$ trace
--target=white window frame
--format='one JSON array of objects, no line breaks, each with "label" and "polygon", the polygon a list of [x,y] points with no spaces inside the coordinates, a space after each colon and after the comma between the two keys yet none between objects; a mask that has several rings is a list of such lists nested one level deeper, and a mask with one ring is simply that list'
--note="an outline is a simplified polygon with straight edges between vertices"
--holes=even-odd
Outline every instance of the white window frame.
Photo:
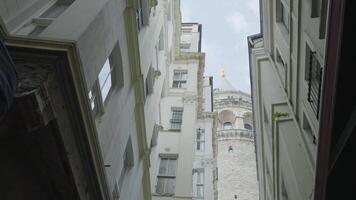
[{"label": "white window frame", "polygon": [[[170,130],[180,131],[181,129],[182,124],[183,120],[183,108],[179,107],[173,107],[172,109],[171,107],[172,117],[170,123],[171,123],[171,127]],[[179,117],[180,115],[180,119]]]},{"label": "white window frame", "polygon": [[[98,81],[100,90],[100,92],[102,99],[103,102],[106,102],[113,87],[114,86],[113,82],[113,76],[114,66],[110,60],[111,59],[107,58],[102,68],[99,73],[98,77]],[[105,90],[102,90],[108,85],[106,84],[110,84],[109,89]],[[102,77],[103,79],[100,78]]]},{"label": "white window frame", "polygon": [[204,199],[205,187],[205,183],[204,185],[205,179],[205,175],[203,167],[198,169],[194,169],[194,189],[193,187],[194,193],[194,197],[197,199]]},{"label": "white window frame", "polygon": [[[232,122],[224,122],[223,125],[223,129],[233,129],[233,125]],[[229,124],[231,125],[226,125]]]},{"label": "white window frame", "polygon": [[[205,129],[198,128],[196,131],[196,148],[195,148],[197,152],[204,152],[205,150]],[[200,138],[199,135],[199,134],[201,134]]]},{"label": "white window frame", "polygon": [[[94,117],[98,114],[103,114],[105,109],[104,110],[105,106],[110,98],[111,94],[115,88],[121,87],[124,85],[123,68],[120,47],[119,42],[117,42],[114,47],[111,53],[101,68],[96,80],[91,88],[88,93],[88,97],[91,110]],[[102,89],[107,85],[110,81],[110,87],[105,94],[104,94]],[[110,68],[107,70],[107,74],[100,75],[103,70],[105,66]],[[104,77],[102,78],[100,82],[100,77]]]},{"label": "white window frame", "polygon": [[173,73],[173,79],[172,88],[186,88],[188,74],[188,70],[174,70]]},{"label": "white window frame", "polygon": [[181,33],[186,34],[192,33],[192,29],[193,31],[192,27],[181,27]]}]

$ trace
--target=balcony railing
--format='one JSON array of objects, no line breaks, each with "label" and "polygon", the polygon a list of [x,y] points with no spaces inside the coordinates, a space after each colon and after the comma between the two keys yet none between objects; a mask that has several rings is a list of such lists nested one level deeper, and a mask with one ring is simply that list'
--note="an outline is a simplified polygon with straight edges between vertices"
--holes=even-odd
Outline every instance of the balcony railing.
[{"label": "balcony railing", "polygon": [[308,102],[310,102],[310,104],[313,110],[316,115],[316,118],[319,119],[320,100],[321,96],[321,92],[322,74],[322,70],[323,70],[320,64],[315,55],[315,51],[310,53],[309,64],[309,69],[308,90]]},{"label": "balcony railing", "polygon": [[217,131],[218,139],[232,139],[239,138],[254,139],[254,136],[253,131],[245,129],[218,129]]}]

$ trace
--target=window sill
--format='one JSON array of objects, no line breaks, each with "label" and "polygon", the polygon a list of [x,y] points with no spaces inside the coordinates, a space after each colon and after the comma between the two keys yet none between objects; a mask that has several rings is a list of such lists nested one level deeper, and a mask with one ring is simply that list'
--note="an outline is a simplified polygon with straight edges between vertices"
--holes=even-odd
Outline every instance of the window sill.
[{"label": "window sill", "polygon": [[168,129],[168,131],[175,132],[181,132],[181,129]]}]

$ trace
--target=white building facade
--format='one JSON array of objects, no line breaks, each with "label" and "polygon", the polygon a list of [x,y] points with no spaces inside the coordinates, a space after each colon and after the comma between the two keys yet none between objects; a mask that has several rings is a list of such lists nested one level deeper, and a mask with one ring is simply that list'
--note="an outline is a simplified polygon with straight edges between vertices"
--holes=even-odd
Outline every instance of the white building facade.
[{"label": "white building facade", "polygon": [[[1,124],[9,132],[21,132],[24,126],[29,134],[41,131],[47,134],[37,134],[27,143],[38,142],[28,150],[25,145],[21,145],[24,153],[12,157],[36,158],[30,162],[20,163],[27,159],[17,159],[18,165],[28,166],[22,170],[6,165],[14,160],[9,156],[4,162],[9,175],[2,180],[11,188],[18,188],[14,190],[7,189],[1,193],[12,199],[78,199],[147,200],[151,199],[150,160],[150,148],[153,136],[158,127],[160,97],[164,83],[168,81],[168,67],[176,53],[174,48],[175,32],[180,33],[179,7],[179,1],[167,0],[111,0],[97,1],[75,0],[30,0],[28,1],[1,1],[0,6],[0,29],[1,37],[9,50],[19,75],[18,102],[14,106],[19,107],[21,111],[17,116],[25,116],[19,125],[13,127]],[[19,138],[5,147],[15,153],[11,148],[23,139]],[[32,107],[21,107],[22,103],[31,102]]]},{"label": "white building facade", "polygon": [[217,157],[218,179],[217,184],[218,188],[218,200],[231,200],[235,199],[242,200],[253,200],[258,199],[258,188],[256,166],[256,160],[254,138],[252,116],[252,104],[250,95],[241,91],[236,90],[225,77],[223,70],[222,72],[220,84],[214,91],[214,111],[218,114],[217,137],[217,141],[218,153]]},{"label": "white building facade", "polygon": [[298,1],[275,0],[271,1],[262,1],[261,5],[262,29],[262,35],[249,36],[250,69],[254,112],[259,180],[260,186],[260,199],[266,200],[271,199],[314,199],[314,193],[316,160],[318,140],[320,109],[322,100],[323,70],[324,66],[328,9],[329,0],[317,1],[302,0]]},{"label": "white building facade", "polygon": [[[174,24],[180,29],[182,26],[182,33],[176,32],[175,37],[179,36],[178,40],[173,40],[173,48],[177,51],[167,71],[167,77],[165,86],[162,93],[162,97],[160,105],[160,128],[157,135],[157,141],[151,150],[151,172],[153,199],[161,200],[176,199],[182,200],[191,199],[214,199],[214,171],[216,167],[214,145],[215,116],[212,112],[212,78],[203,78],[205,54],[200,52],[201,40],[201,25],[196,23],[182,24]],[[180,11],[175,12],[176,17],[180,19]],[[188,44],[189,48],[182,48],[182,40],[186,46]],[[183,27],[190,30],[183,32]]]}]

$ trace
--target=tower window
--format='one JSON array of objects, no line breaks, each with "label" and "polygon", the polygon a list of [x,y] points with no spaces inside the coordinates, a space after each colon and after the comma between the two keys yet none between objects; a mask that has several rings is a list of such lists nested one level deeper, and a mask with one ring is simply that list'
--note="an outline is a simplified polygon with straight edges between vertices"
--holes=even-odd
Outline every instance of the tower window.
[{"label": "tower window", "polygon": [[244,126],[244,128],[248,130],[252,130],[252,126],[249,124],[245,123]]},{"label": "tower window", "polygon": [[232,128],[232,123],[230,122],[225,122],[223,125],[225,130],[226,129],[232,129],[233,127]]}]

